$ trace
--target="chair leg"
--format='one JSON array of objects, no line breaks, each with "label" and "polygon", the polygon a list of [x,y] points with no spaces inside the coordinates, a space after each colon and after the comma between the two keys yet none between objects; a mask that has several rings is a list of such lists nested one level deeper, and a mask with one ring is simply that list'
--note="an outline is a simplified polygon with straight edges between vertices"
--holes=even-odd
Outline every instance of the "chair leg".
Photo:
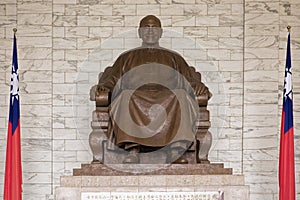
[{"label": "chair leg", "polygon": [[208,154],[212,144],[212,134],[208,131],[204,132],[198,132],[197,135],[197,139],[198,143],[197,148],[197,163],[204,163],[202,164],[210,163],[210,161],[208,159]]},{"label": "chair leg", "polygon": [[89,138],[89,142],[93,155],[93,159],[92,163],[103,163],[103,141],[108,138],[106,136],[101,130],[94,130],[90,133]]}]

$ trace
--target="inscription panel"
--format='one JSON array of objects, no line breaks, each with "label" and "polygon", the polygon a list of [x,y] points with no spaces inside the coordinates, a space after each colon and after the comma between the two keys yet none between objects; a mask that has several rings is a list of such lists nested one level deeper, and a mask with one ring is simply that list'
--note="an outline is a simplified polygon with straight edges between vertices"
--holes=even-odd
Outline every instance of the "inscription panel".
[{"label": "inscription panel", "polygon": [[81,200],[224,200],[224,195],[223,191],[206,191],[204,192],[82,192],[81,195]]}]

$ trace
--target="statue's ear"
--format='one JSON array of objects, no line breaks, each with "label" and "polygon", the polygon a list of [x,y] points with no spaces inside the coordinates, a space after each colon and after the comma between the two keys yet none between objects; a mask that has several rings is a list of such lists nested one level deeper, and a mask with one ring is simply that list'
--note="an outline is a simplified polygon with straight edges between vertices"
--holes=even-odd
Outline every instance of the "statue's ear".
[{"label": "statue's ear", "polygon": [[161,38],[163,33],[163,29],[161,27],[160,29],[160,38]]},{"label": "statue's ear", "polygon": [[141,37],[141,28],[138,29],[138,35],[140,39]]}]

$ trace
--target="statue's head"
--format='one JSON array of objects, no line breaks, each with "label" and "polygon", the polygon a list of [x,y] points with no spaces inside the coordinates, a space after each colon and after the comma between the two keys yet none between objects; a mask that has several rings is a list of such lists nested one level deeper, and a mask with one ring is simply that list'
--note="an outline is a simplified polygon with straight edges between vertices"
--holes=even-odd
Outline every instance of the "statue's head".
[{"label": "statue's head", "polygon": [[156,16],[152,15],[147,15],[147,16],[141,19],[138,32],[139,33],[139,37],[143,40],[143,45],[146,46],[158,46],[159,42],[160,37],[161,39],[162,32],[161,23],[159,19]]}]

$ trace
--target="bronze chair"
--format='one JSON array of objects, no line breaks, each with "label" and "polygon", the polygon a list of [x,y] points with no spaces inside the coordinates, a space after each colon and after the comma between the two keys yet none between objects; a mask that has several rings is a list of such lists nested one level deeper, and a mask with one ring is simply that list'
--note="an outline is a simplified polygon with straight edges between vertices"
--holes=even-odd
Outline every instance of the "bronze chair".
[{"label": "bronze chair", "polygon": [[[113,150],[110,150],[107,148],[109,140],[108,137],[108,129],[110,125],[109,106],[111,102],[111,96],[110,92],[101,91],[97,96],[96,89],[97,91],[97,85],[94,85],[90,91],[90,100],[95,102],[96,107],[92,114],[92,120],[91,125],[92,131],[89,137],[89,142],[93,155],[93,163],[104,163],[121,164],[123,159],[127,153],[126,151],[121,151],[117,149]],[[209,112],[207,108],[208,101],[211,95],[200,95],[196,97],[199,108],[199,113],[196,125],[197,130],[194,141],[191,147],[185,152],[185,156],[187,159],[189,164],[204,163],[206,164],[209,163],[208,156],[212,141],[212,135],[208,130],[210,127],[210,120]],[[152,163],[157,161],[141,159],[141,163],[145,163],[147,164]],[[166,156],[162,155],[162,160],[158,162],[165,162]],[[201,81],[201,74],[197,72],[198,79]],[[101,76],[104,73],[99,73],[99,81]],[[108,67],[104,70],[110,70],[111,67]],[[190,70],[195,70],[193,66]]]}]

